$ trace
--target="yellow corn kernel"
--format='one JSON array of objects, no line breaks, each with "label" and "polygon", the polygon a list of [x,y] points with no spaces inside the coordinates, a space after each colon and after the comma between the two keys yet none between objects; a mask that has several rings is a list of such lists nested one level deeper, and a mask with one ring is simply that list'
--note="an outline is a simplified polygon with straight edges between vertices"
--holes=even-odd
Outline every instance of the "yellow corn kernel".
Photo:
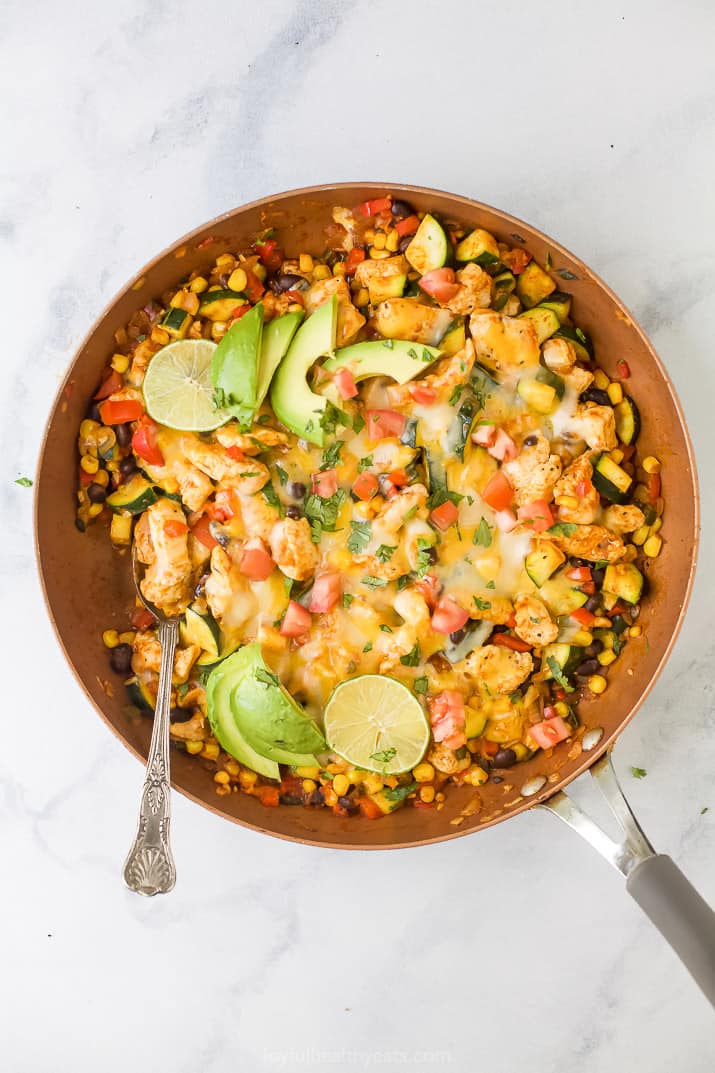
[{"label": "yellow corn kernel", "polygon": [[445,800],[445,794],[442,792],[438,792],[435,797],[436,802],[444,802]]},{"label": "yellow corn kernel", "polygon": [[228,288],[237,291],[244,291],[248,282],[248,278],[246,272],[241,268],[237,268],[230,274],[228,281]]},{"label": "yellow corn kernel", "polygon": [[577,508],[579,504],[578,498],[576,496],[568,495],[560,495],[555,498],[555,502],[557,506],[564,507],[572,510]]},{"label": "yellow corn kernel", "polygon": [[375,229],[369,228],[365,230],[363,235],[363,239],[366,244],[374,243],[376,234]]},{"label": "yellow corn kernel", "polygon": [[239,782],[242,788],[247,789],[251,789],[255,784],[258,777],[256,773],[247,769],[240,770],[239,778]]},{"label": "yellow corn kernel", "polygon": [[586,647],[593,642],[593,636],[589,631],[583,630],[579,630],[574,635],[571,643],[580,647]]},{"label": "yellow corn kernel", "polygon": [[131,543],[132,521],[132,516],[127,514],[113,514],[110,525],[110,539],[113,544],[117,546],[127,546]]},{"label": "yellow corn kernel", "polygon": [[295,772],[298,777],[306,779],[316,779],[319,777],[320,769],[316,766],[299,766],[295,768]]},{"label": "yellow corn kernel", "polygon": [[293,313],[297,313],[295,312],[301,313],[304,311],[304,307],[298,303],[291,303],[288,307],[288,312]]},{"label": "yellow corn kernel", "polygon": [[203,741],[197,741],[187,740],[185,743],[186,751],[191,755],[197,755],[202,751],[203,747]]},{"label": "yellow corn kernel", "polygon": [[96,473],[99,468],[99,462],[96,457],[89,455],[84,455],[80,461],[81,468],[87,473],[91,475]]},{"label": "yellow corn kernel", "polygon": [[601,369],[597,369],[594,375],[594,386],[601,390],[608,390],[610,383],[608,376]]},{"label": "yellow corn kernel", "polygon": [[354,300],[355,305],[360,308],[368,305],[369,301],[369,291],[365,288],[360,288],[357,293]]},{"label": "yellow corn kernel", "polygon": [[417,765],[413,770],[413,776],[417,782],[429,782],[433,780],[435,775],[435,770],[432,764],[425,762]]},{"label": "yellow corn kernel", "polygon": [[345,765],[341,760],[336,762],[332,762],[327,765],[327,769],[332,775],[343,773],[345,769]]},{"label": "yellow corn kernel", "polygon": [[330,267],[324,264],[319,264],[314,267],[313,272],[313,281],[319,281],[324,280],[330,277],[332,273]]},{"label": "yellow corn kernel", "polygon": [[112,355],[111,363],[111,367],[116,371],[122,374],[127,371],[130,361],[129,357],[120,353],[116,353]]},{"label": "yellow corn kernel", "polygon": [[594,620],[593,627],[597,628],[610,629],[611,625],[611,621],[608,617],[604,616],[597,616]]},{"label": "yellow corn kernel", "polygon": [[601,675],[594,675],[589,678],[588,683],[589,688],[593,693],[598,695],[603,693],[607,687],[607,680]]},{"label": "yellow corn kernel", "polygon": [[650,534],[652,535],[658,533],[662,526],[662,518],[658,516],[653,523],[650,528]]},{"label": "yellow corn kernel", "polygon": [[[94,476],[94,483],[98,484],[102,487],[107,487],[109,479],[109,475],[106,470],[100,469]],[[653,527],[654,532],[656,527]]]},{"label": "yellow corn kernel", "polygon": [[383,780],[377,773],[368,773],[363,780],[366,791],[370,794],[378,793],[383,788]]},{"label": "yellow corn kernel", "polygon": [[350,769],[347,774],[350,784],[354,785],[358,785],[361,783],[363,776],[363,772],[357,769]]},{"label": "yellow corn kernel", "polygon": [[422,802],[427,803],[433,803],[435,796],[435,788],[432,786],[423,786],[420,790],[420,798]]},{"label": "yellow corn kernel", "polygon": [[334,277],[344,277],[346,274],[346,268],[344,262],[336,262],[333,267],[332,272]]},{"label": "yellow corn kernel", "polygon": [[661,462],[654,456],[647,456],[642,463],[642,467],[645,472],[649,474],[655,474],[661,471]]},{"label": "yellow corn kernel", "polygon": [[347,776],[343,774],[337,774],[332,781],[332,786],[338,797],[342,796],[348,792],[350,784]]},{"label": "yellow corn kernel", "polygon": [[385,249],[380,249],[373,245],[370,250],[370,259],[383,259],[391,257],[391,252]]},{"label": "yellow corn kernel", "polygon": [[511,747],[515,754],[517,762],[521,762],[527,759],[531,751],[524,743],[519,742],[512,745]]},{"label": "yellow corn kernel", "polygon": [[604,649],[597,657],[598,662],[603,666],[608,666],[614,662],[617,658],[616,653],[611,649]]},{"label": "yellow corn kernel", "polygon": [[649,527],[646,524],[635,531],[632,537],[632,542],[636,545],[640,546],[644,544],[649,534]]},{"label": "yellow corn kernel", "polygon": [[568,704],[567,706],[564,701],[558,701],[554,706],[555,710],[561,718],[567,718],[569,714]]},{"label": "yellow corn kernel", "polygon": [[214,775],[214,781],[221,785],[227,785],[230,781],[230,777],[227,771],[219,770]]},{"label": "yellow corn kernel", "polygon": [[203,276],[198,276],[189,284],[189,288],[193,293],[200,294],[204,292],[208,287],[208,282]]},{"label": "yellow corn kernel", "polygon": [[623,451],[617,448],[610,452],[609,456],[614,463],[619,464],[623,461]]},{"label": "yellow corn kernel", "polygon": [[151,341],[161,346],[168,344],[170,337],[169,333],[165,329],[158,326],[154,326],[151,331],[150,337]]},{"label": "yellow corn kernel", "polygon": [[391,252],[395,252],[398,250],[400,239],[399,233],[393,228],[388,232],[386,237],[385,248]]},{"label": "yellow corn kernel", "polygon": [[112,649],[116,647],[120,643],[120,639],[117,630],[105,630],[102,635],[102,641],[107,648]]},{"label": "yellow corn kernel", "polygon": [[309,273],[313,271],[314,265],[313,259],[310,254],[302,253],[299,256],[299,269],[301,273]]},{"label": "yellow corn kernel", "polygon": [[234,256],[227,253],[217,257],[215,263],[217,268],[228,269],[232,270],[236,264],[236,260]]},{"label": "yellow corn kernel", "polygon": [[622,401],[623,397],[623,390],[621,384],[617,382],[612,382],[606,390],[610,400],[613,405],[616,405]]},{"label": "yellow corn kernel", "polygon": [[236,760],[230,759],[224,764],[224,768],[230,776],[237,777],[240,772],[240,766]]},{"label": "yellow corn kernel", "polygon": [[484,784],[488,778],[487,774],[480,765],[472,765],[463,776],[464,781],[470,785],[477,787]]},{"label": "yellow corn kernel", "polygon": [[375,236],[374,243],[374,248],[378,250],[384,250],[386,246],[386,235],[382,232],[377,232]]},{"label": "yellow corn kernel", "polygon": [[211,332],[212,339],[217,342],[224,336],[227,330],[228,326],[226,322],[216,321],[212,323]]},{"label": "yellow corn kernel", "polygon": [[307,778],[302,781],[302,788],[305,793],[312,793],[317,787],[317,783],[312,779]]},{"label": "yellow corn kernel", "polygon": [[100,423],[89,419],[86,419],[81,422],[79,430],[79,438],[82,440],[89,440],[95,436],[98,430],[102,427]]},{"label": "yellow corn kernel", "polygon": [[123,644],[133,644],[135,639],[136,633],[132,630],[126,631],[119,634],[119,642]]},{"label": "yellow corn kernel", "polygon": [[641,636],[642,632],[642,627],[637,625],[629,628],[629,636],[633,638],[637,638]]},{"label": "yellow corn kernel", "polygon": [[648,538],[643,545],[643,549],[646,556],[650,558],[654,558],[658,556],[661,550],[663,541],[659,535],[653,535]]},{"label": "yellow corn kernel", "polygon": [[220,750],[218,744],[209,742],[205,744],[201,755],[205,758],[214,760],[218,758]]},{"label": "yellow corn kernel", "polygon": [[215,790],[216,794],[221,795],[219,796],[224,796],[231,793],[231,787],[228,785],[218,785]]}]

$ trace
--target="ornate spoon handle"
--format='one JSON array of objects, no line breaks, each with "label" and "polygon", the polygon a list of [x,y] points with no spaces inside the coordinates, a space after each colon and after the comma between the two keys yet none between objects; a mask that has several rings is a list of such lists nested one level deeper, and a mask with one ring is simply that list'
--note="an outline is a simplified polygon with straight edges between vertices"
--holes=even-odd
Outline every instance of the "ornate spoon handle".
[{"label": "ornate spoon handle", "polygon": [[128,888],[146,896],[169,892],[175,886],[176,872],[169,840],[170,814],[170,782],[169,733],[171,684],[174,656],[178,634],[178,619],[160,621],[158,633],[161,650],[161,663],[155,715],[140,806],[137,835],[124,865],[123,878]]}]

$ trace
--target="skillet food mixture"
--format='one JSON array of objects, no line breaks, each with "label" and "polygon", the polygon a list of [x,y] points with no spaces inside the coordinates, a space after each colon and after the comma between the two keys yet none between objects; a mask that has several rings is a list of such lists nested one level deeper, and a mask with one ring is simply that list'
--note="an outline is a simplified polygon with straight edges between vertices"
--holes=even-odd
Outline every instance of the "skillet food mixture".
[{"label": "skillet food mixture", "polygon": [[[173,679],[171,741],[209,767],[219,795],[243,790],[267,805],[302,804],[375,819],[403,805],[441,809],[448,783],[480,785],[536,753],[579,738],[578,699],[607,689],[607,675],[629,637],[637,637],[643,559],[659,555],[663,506],[658,459],[635,454],[641,419],[627,388],[631,370],[621,359],[613,382],[595,363],[592,341],[572,320],[571,299],[554,281],[571,273],[536,263],[520,241],[511,247],[490,233],[417,212],[404,201],[383,197],[350,209],[336,206],[326,227],[326,250],[287,258],[270,231],[240,253],[225,253],[135,314],[116,334],[116,349],[79,432],[78,527],[100,518],[114,546],[125,555],[132,544],[146,569],[141,588],[148,602],[182,621]],[[152,714],[161,655],[153,617],[137,600],[123,632],[104,632],[111,667],[126,683],[132,707]]]}]

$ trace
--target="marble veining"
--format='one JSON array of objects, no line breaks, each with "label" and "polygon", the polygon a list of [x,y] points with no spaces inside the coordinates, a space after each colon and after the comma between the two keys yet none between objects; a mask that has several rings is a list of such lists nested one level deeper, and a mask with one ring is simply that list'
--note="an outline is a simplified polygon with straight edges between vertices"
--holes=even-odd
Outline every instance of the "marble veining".
[{"label": "marble veining", "polygon": [[[377,1068],[603,1073],[637,1067],[649,1073],[712,1073],[715,1041],[711,1010],[606,865],[549,815],[533,812],[473,838],[412,851],[358,855],[286,845],[236,828],[175,797],[171,835],[179,879],[172,895],[147,901],[125,891],[120,870],[133,833],[142,771],[95,717],[64,664],[45,617],[32,558],[31,491],[13,483],[34,470],[44,419],[65,366],[93,318],[124,281],[158,250],[200,222],[256,196],[312,182],[366,178],[425,183],[471,195],[531,221],[578,253],[616,290],[650,333],[679,390],[699,457],[703,497],[703,551],[689,617],[664,676],[616,749],[616,765],[645,831],[715,901],[714,513],[715,263],[713,8],[695,1],[681,11],[644,0],[543,6],[415,0],[408,7],[371,0],[265,0],[261,5],[130,0],[122,6],[5,3],[0,40],[0,276],[3,295],[0,460],[2,634],[5,662],[0,805],[5,872],[0,963],[2,1069],[12,1073],[274,1070],[342,1073]],[[631,765],[647,769],[646,779],[632,779]]]}]

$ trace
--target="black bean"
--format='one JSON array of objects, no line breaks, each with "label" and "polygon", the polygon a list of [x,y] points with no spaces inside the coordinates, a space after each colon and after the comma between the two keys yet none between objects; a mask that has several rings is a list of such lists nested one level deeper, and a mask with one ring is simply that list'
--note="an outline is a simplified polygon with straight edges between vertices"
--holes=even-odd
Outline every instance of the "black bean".
[{"label": "black bean", "polygon": [[300,796],[292,794],[279,794],[279,802],[284,805],[301,805],[304,799]]},{"label": "black bean", "polygon": [[436,546],[432,545],[427,551],[427,558],[431,564],[436,564],[438,560],[438,551]]},{"label": "black bean", "polygon": [[197,598],[201,597],[204,594],[206,582],[211,574],[207,572],[202,575],[199,579],[195,587],[194,592],[194,597]]},{"label": "black bean", "polygon": [[503,778],[499,776],[493,776],[492,778],[492,782],[497,783],[497,784],[503,782]]},{"label": "black bean", "polygon": [[391,212],[394,217],[398,219],[406,218],[415,214],[412,206],[406,201],[400,199],[392,201]]},{"label": "black bean", "polygon": [[286,273],[280,275],[271,281],[270,287],[274,292],[279,294],[291,290],[300,290],[305,289],[308,285],[308,281],[302,276],[295,274]]},{"label": "black bean", "polygon": [[530,447],[535,446],[538,442],[538,436],[534,435],[530,435],[524,439],[523,444],[526,447]]},{"label": "black bean", "polygon": [[119,467],[119,471],[123,477],[130,477],[137,469],[137,465],[133,456],[129,456],[121,461]]},{"label": "black bean", "polygon": [[467,633],[466,626],[449,635],[450,642],[455,645],[461,642],[465,637]]},{"label": "black bean", "polygon": [[404,253],[411,242],[413,236],[407,236],[402,238],[399,244],[398,249],[399,253]]},{"label": "black bean", "polygon": [[338,798],[338,804],[343,808],[350,813],[355,812],[358,808],[358,806],[354,799],[348,796],[342,796]]},{"label": "black bean", "polygon": [[130,424],[125,423],[114,426],[114,429],[117,441],[120,447],[127,447],[130,443],[132,439],[132,430]]},{"label": "black bean", "polygon": [[189,721],[193,716],[193,712],[190,708],[172,707],[170,711],[170,721],[173,723],[183,723]]},{"label": "black bean", "polygon": [[600,672],[600,665],[597,659],[586,659],[577,667],[576,672],[577,675],[587,677]]},{"label": "black bean", "polygon": [[306,803],[310,805],[318,806],[323,805],[324,801],[323,795],[322,788],[318,787],[311,793]]},{"label": "black bean", "polygon": [[514,750],[510,748],[500,748],[492,758],[492,766],[498,768],[504,768],[512,766],[516,761],[516,754]]},{"label": "black bean", "polygon": [[605,570],[602,568],[592,568],[592,579],[598,588],[602,587],[604,581],[605,575]]},{"label": "black bean", "polygon": [[89,408],[87,414],[88,419],[101,423],[102,421],[98,403],[94,402]]},{"label": "black bean", "polygon": [[292,498],[296,500],[303,500],[306,495],[306,486],[303,482],[291,481],[287,481],[286,488],[287,494]]},{"label": "black bean", "polygon": [[612,628],[615,633],[619,635],[627,629],[628,624],[625,618],[619,614],[612,619]]},{"label": "black bean", "polygon": [[288,505],[285,510],[286,517],[296,520],[300,519],[302,517],[302,513],[299,507],[295,505]]},{"label": "black bean", "polygon": [[128,644],[122,643],[113,648],[110,652],[110,663],[112,670],[119,674],[126,674],[130,671],[133,652],[132,646]]},{"label": "black bean", "polygon": [[599,596],[594,594],[589,597],[584,605],[586,610],[593,613],[599,605]]},{"label": "black bean", "polygon": [[218,523],[212,520],[209,525],[209,531],[214,540],[224,548],[228,546],[231,538],[229,533]]},{"label": "black bean", "polygon": [[599,640],[595,640],[584,649],[584,655],[588,658],[595,658],[603,649],[603,642]]},{"label": "black bean", "polygon": [[87,489],[88,496],[91,502],[96,503],[103,503],[106,498],[106,490],[102,485],[95,483],[91,483]]},{"label": "black bean", "polygon": [[577,567],[586,566],[590,566],[590,564],[587,560],[572,556],[568,559],[570,566]]},{"label": "black bean", "polygon": [[591,402],[605,406],[611,406],[611,401],[606,391],[592,387],[581,393],[579,401],[583,403],[586,402]]}]

